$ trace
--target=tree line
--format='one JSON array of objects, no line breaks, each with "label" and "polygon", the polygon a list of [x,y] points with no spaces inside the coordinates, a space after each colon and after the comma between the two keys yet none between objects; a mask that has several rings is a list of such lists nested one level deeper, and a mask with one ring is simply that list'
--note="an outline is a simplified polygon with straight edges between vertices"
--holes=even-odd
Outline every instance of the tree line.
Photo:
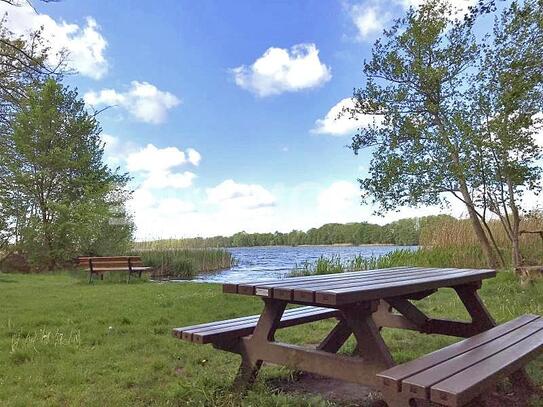
[{"label": "tree line", "polygon": [[437,215],[417,218],[406,218],[383,225],[373,224],[365,222],[342,224],[334,223],[326,224],[318,228],[312,228],[305,232],[296,230],[286,233],[277,232],[271,233],[254,233],[240,232],[230,236],[217,236],[206,238],[193,238],[158,241],[159,245],[174,247],[178,246],[202,248],[207,247],[240,247],[318,245],[347,244],[357,245],[372,244],[418,245],[422,228],[434,227],[444,220],[451,220],[455,218],[447,215]]}]

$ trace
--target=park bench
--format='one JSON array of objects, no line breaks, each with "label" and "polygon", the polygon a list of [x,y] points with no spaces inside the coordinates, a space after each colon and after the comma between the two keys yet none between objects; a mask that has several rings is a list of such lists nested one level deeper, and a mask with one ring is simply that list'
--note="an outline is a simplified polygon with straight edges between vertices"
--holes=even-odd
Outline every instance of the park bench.
[{"label": "park bench", "polygon": [[139,256],[124,256],[102,257],[84,257],[78,257],[77,261],[79,266],[84,268],[87,271],[89,271],[89,283],[92,282],[92,278],[94,274],[100,275],[102,279],[104,273],[114,271],[124,271],[128,273],[127,283],[129,282],[132,274],[137,273],[140,278],[143,271],[151,269],[151,267],[144,267],[142,260]]},{"label": "park bench", "polygon": [[[253,316],[231,319],[173,329],[172,334],[176,337],[180,339],[199,344],[211,344],[219,348],[230,341],[252,334],[258,322],[260,315],[253,315]],[[284,328],[339,316],[339,312],[333,309],[309,306],[287,309],[283,314],[279,324],[279,328]]]},{"label": "park bench", "polygon": [[529,387],[529,379],[524,377],[523,366],[543,351],[543,318],[533,315],[525,315],[508,322],[412,361],[391,368],[377,375],[382,381],[380,386],[385,400],[390,407],[413,405],[413,401],[423,400],[446,406],[484,406],[484,396],[502,379],[507,377],[522,391],[524,387]]}]

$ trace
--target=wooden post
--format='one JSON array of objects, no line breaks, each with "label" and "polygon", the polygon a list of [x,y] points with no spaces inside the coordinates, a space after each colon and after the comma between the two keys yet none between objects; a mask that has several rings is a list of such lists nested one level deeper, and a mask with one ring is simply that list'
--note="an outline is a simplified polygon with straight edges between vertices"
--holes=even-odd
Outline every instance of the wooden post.
[{"label": "wooden post", "polygon": [[378,309],[378,301],[364,302],[341,308],[343,315],[354,335],[357,341],[357,348],[360,357],[371,366],[377,369],[385,370],[395,365],[389,350],[380,334],[379,329],[372,318],[372,314]]},{"label": "wooden post", "polygon": [[131,282],[130,281],[130,279],[132,272],[131,259],[129,255],[128,260],[128,265],[129,271],[127,283]]},{"label": "wooden post", "polygon": [[89,256],[88,262],[89,260],[89,284],[92,283],[92,278],[93,270],[92,261],[90,257]]}]

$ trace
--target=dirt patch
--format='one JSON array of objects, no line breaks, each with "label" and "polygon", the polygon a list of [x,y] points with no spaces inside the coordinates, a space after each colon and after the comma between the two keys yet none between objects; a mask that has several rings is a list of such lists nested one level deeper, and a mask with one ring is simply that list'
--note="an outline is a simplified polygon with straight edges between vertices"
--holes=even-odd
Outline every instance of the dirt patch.
[{"label": "dirt patch", "polygon": [[380,394],[370,387],[320,376],[309,373],[300,372],[295,374],[292,378],[277,380],[270,384],[278,390],[282,392],[308,395],[318,395],[327,400],[335,402],[343,406],[373,406],[376,401],[380,399]]},{"label": "dirt patch", "polygon": [[[343,406],[386,407],[380,393],[371,387],[342,381],[316,375],[311,373],[297,372],[294,376],[288,379],[278,379],[269,383],[280,392],[309,395],[318,395],[325,399]],[[501,389],[497,392],[493,392],[487,395],[485,407],[526,407],[530,405],[529,400],[538,397],[542,399],[542,393],[538,388],[528,392],[519,390],[515,391],[510,388],[508,389]],[[425,402],[418,402],[416,407],[438,407],[437,404]]]}]

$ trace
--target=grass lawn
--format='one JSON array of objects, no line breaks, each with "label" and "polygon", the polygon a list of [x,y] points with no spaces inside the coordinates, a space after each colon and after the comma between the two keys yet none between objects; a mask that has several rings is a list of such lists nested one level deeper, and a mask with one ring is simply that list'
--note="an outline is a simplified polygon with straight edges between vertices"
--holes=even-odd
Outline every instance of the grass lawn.
[{"label": "grass lawn", "polygon": [[[200,346],[180,341],[171,336],[170,328],[261,312],[262,304],[257,298],[222,294],[220,285],[192,283],[174,284],[97,282],[91,286],[73,275],[59,273],[52,275],[32,275],[0,274],[0,405],[14,406],[65,405],[247,405],[260,406],[303,405],[328,405],[316,396],[284,394],[273,388],[277,378],[287,380],[293,373],[284,368],[265,366],[253,390],[242,400],[230,391],[230,387],[239,363],[239,356],[215,350],[210,346]],[[485,282],[480,294],[498,322],[503,322],[525,313],[543,314],[543,281],[523,290],[511,273],[500,273],[497,278]],[[398,362],[404,362],[453,342],[453,338],[424,335],[406,331],[385,330],[385,338]],[[435,316],[466,318],[466,313],[450,289],[421,301],[423,309]],[[323,321],[309,325],[285,329],[277,335],[278,339],[298,343],[316,343],[326,334],[332,322]],[[529,373],[540,386],[543,382],[543,357],[528,365]],[[344,348],[348,352],[354,345],[350,341]]]}]

